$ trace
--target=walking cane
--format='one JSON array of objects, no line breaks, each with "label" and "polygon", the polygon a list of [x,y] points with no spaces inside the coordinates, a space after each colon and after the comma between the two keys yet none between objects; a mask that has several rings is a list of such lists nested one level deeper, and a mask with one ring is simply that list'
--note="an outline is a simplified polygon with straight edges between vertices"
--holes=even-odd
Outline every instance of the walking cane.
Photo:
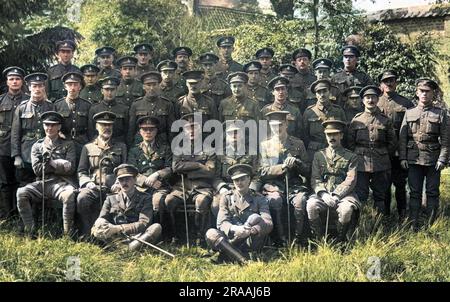
[{"label": "walking cane", "polygon": [[191,247],[190,246],[189,241],[189,236],[188,219],[187,211],[186,198],[185,189],[184,174],[181,174],[182,185],[183,197],[184,206],[185,222],[186,234],[187,244],[187,248]]},{"label": "walking cane", "polygon": [[288,174],[287,170],[285,176],[286,194],[287,210],[288,228],[288,246],[292,245],[291,244],[291,230],[290,213],[289,194],[289,187],[288,178]]},{"label": "walking cane", "polygon": [[148,246],[153,248],[173,258],[175,258],[175,255],[169,252],[164,250],[165,249],[160,248],[157,246],[143,240],[138,237],[138,235],[134,237],[127,234],[123,232],[122,233],[127,239],[132,240],[136,240],[141,243]]},{"label": "walking cane", "polygon": [[329,221],[329,217],[330,211],[328,205],[327,208],[327,212],[326,223],[325,236],[325,240],[327,239],[328,229]]},{"label": "walking cane", "polygon": [[51,156],[49,153],[45,152],[43,152],[42,157],[42,206],[42,235],[44,234],[45,218],[45,166],[49,161]]}]

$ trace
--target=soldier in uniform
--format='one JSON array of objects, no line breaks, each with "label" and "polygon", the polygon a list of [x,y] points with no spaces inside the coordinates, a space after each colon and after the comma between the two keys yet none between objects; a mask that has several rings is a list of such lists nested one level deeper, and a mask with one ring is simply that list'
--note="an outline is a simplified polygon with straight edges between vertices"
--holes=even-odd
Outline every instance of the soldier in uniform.
[{"label": "soldier in uniform", "polygon": [[55,103],[55,110],[61,114],[63,118],[63,121],[61,131],[64,135],[66,139],[74,140],[76,152],[76,165],[78,162],[82,147],[89,142],[88,128],[89,118],[88,116],[91,103],[88,101],[79,97],[82,86],[83,75],[78,72],[71,72],[66,74],[62,78],[67,92],[68,92],[66,97],[58,100]]},{"label": "soldier in uniform", "polygon": [[287,111],[290,113],[287,117],[288,123],[288,134],[297,138],[301,138],[303,134],[302,115],[298,107],[290,103],[288,97],[288,90],[289,80],[284,77],[279,76],[272,79],[269,83],[269,88],[272,92],[274,99],[273,103],[267,105],[262,108],[260,113],[261,118],[265,117],[267,113],[274,111]]},{"label": "soldier in uniform", "polygon": [[233,60],[232,55],[234,48],[235,38],[231,36],[226,36],[218,39],[216,43],[218,49],[219,61],[217,65],[217,72],[219,77],[225,80],[231,72],[235,72],[242,71],[242,65],[237,62]]},{"label": "soldier in uniform", "polygon": [[[311,195],[307,201],[307,206],[306,206],[308,218],[311,229],[316,239],[322,238],[325,232],[328,234],[326,227],[333,222],[337,222],[338,238],[339,241],[346,241],[351,225],[355,223],[357,214],[361,206],[356,194],[354,192],[357,180],[357,170],[358,160],[357,155],[343,148],[341,142],[344,135],[345,122],[337,120],[326,120],[323,125],[328,145],[329,146],[315,153],[312,165],[311,186],[315,194]],[[337,216],[337,221],[322,221],[325,215],[327,219]]]},{"label": "soldier in uniform", "polygon": [[139,129],[139,133],[142,138],[142,142],[132,147],[128,153],[128,163],[134,166],[138,169],[138,174],[136,180],[136,184],[139,190],[152,193],[152,198],[154,221],[158,220],[162,225],[164,210],[164,201],[167,195],[170,191],[169,179],[172,175],[172,152],[168,143],[158,138],[159,133],[161,129],[159,119],[153,116],[144,116],[139,118],[137,122]]},{"label": "soldier in uniform", "polygon": [[204,76],[202,92],[205,95],[210,97],[214,100],[215,106],[219,106],[222,100],[228,97],[232,94],[227,82],[217,77],[216,70],[216,66],[219,59],[215,54],[211,53],[205,53],[199,56],[199,61],[202,66],[204,72]]},{"label": "soldier in uniform", "polygon": [[137,100],[131,106],[129,113],[129,131],[128,142],[130,147],[133,143],[133,139],[135,143],[141,140],[137,132],[137,125],[136,121],[141,117],[149,115],[156,117],[160,120],[160,138],[165,142],[169,142],[172,137],[170,129],[175,117],[174,104],[160,95],[160,85],[162,78],[158,72],[153,71],[151,72],[145,73],[141,76],[141,80],[144,85],[145,92],[145,96]]},{"label": "soldier in uniform", "polygon": [[259,252],[263,246],[268,234],[272,231],[273,226],[267,199],[256,192],[249,187],[253,173],[252,166],[245,164],[235,164],[227,170],[229,177],[233,180],[234,189],[221,196],[220,204],[220,208],[217,220],[217,228],[212,228],[207,231],[206,238],[209,247],[220,252],[231,260],[240,262],[244,262],[249,252]]},{"label": "soldier in uniform", "polygon": [[108,242],[122,235],[133,236],[137,235],[140,240],[127,240],[129,251],[138,251],[142,246],[142,241],[156,244],[161,235],[162,231],[161,225],[152,221],[152,209],[150,205],[151,195],[147,193],[138,191],[135,185],[138,172],[137,168],[132,165],[126,164],[121,164],[113,170],[120,185],[120,191],[116,194],[110,195],[107,197],[91,231],[92,235],[97,239]]},{"label": "soldier in uniform", "polygon": [[113,125],[116,117],[114,113],[105,111],[94,114],[93,118],[96,123],[96,128],[99,134],[93,141],[85,145],[82,150],[78,167],[78,174],[80,191],[77,197],[77,212],[79,219],[79,235],[84,236],[89,235],[91,228],[99,214],[105,197],[116,180],[112,169],[127,161],[127,149],[125,143],[113,139]]},{"label": "soldier in uniform", "polygon": [[147,43],[140,43],[142,44],[137,44],[133,49],[135,53],[135,56],[138,61],[137,60],[136,73],[136,79],[140,79],[140,76],[145,73],[150,71],[154,71],[155,69],[153,62],[152,63],[154,48],[153,50],[153,46]]},{"label": "soldier in uniform", "polygon": [[243,66],[243,71],[247,74],[248,78],[247,89],[247,96],[258,104],[259,110],[260,110],[267,104],[271,103],[272,97],[265,85],[263,87],[261,84],[260,75],[260,71],[262,67],[261,63],[257,61],[251,61]]},{"label": "soldier in uniform", "polygon": [[115,97],[117,88],[119,84],[120,80],[118,78],[110,77],[106,77],[99,82],[102,87],[103,98],[101,102],[95,105],[91,106],[89,113],[89,118],[88,131],[91,140],[96,136],[95,123],[93,116],[100,112],[107,111],[115,113],[114,131],[113,136],[117,141],[126,142],[128,137],[129,115],[129,107],[117,101]]},{"label": "soldier in uniform", "polygon": [[178,66],[176,62],[168,60],[164,60],[157,65],[157,69],[160,73],[162,78],[160,85],[161,92],[161,96],[169,100],[175,105],[178,99],[182,96],[186,94],[186,87],[177,84],[175,81],[177,66]]},{"label": "soldier in uniform", "polygon": [[305,99],[306,97],[304,91],[299,90],[298,88],[294,88],[292,85],[292,81],[297,73],[298,73],[298,70],[293,65],[289,64],[282,64],[279,68],[279,75],[284,77],[288,79],[289,80],[288,91],[288,96],[289,100],[293,105],[297,106],[301,113],[303,114],[306,108],[307,108],[307,104]]},{"label": "soldier in uniform", "polygon": [[198,141],[202,142],[202,126],[195,121],[193,112],[182,117],[182,119],[188,121],[183,128],[183,134],[186,138],[188,145],[184,145],[182,149],[190,150],[186,153],[178,154],[174,154],[172,166],[173,173],[182,174],[183,178],[177,180],[173,187],[172,192],[168,194],[165,200],[165,206],[170,215],[170,219],[173,233],[172,240],[174,243],[178,241],[178,235],[176,225],[175,212],[178,206],[183,205],[183,195],[186,199],[186,203],[193,203],[195,206],[195,225],[196,245],[202,244],[206,230],[210,208],[213,197],[213,183],[215,175],[216,163],[217,159],[214,150],[203,149],[202,144],[198,145]]},{"label": "soldier in uniform", "polygon": [[16,167],[17,179],[22,186],[34,181],[35,177],[31,163],[31,153],[32,145],[39,139],[45,136],[40,117],[45,111],[54,111],[54,106],[50,101],[46,99],[45,88],[45,82],[49,77],[43,73],[34,73],[25,77],[24,79],[28,86],[30,93],[30,99],[21,103],[15,110],[11,131],[11,157],[14,158],[14,166]]},{"label": "soldier in uniform", "polygon": [[218,109],[219,115],[219,119],[222,123],[227,120],[241,120],[245,122],[249,120],[254,120],[257,122],[259,119],[259,111],[258,104],[249,98],[248,98],[246,94],[246,90],[248,79],[247,73],[241,72],[233,72],[235,73],[230,73],[227,79],[229,83],[232,93],[232,95],[222,100]]},{"label": "soldier in uniform", "polygon": [[135,57],[123,57],[119,59],[118,58],[117,63],[120,67],[121,76],[122,76],[119,86],[117,88],[116,96],[116,100],[130,107],[133,102],[144,95],[143,85],[141,81],[135,78],[136,76],[136,65],[138,61]]},{"label": "soldier in uniform", "polygon": [[85,85],[82,89],[80,93],[80,98],[84,99],[88,101],[92,104],[96,104],[100,102],[102,98],[101,88],[98,82],[98,74],[101,70],[96,65],[90,64],[86,64],[88,65],[83,65],[80,69],[84,77],[83,77]]},{"label": "soldier in uniform", "polygon": [[16,178],[13,158],[11,158],[11,132],[14,113],[18,105],[30,97],[23,92],[25,71],[18,67],[14,66],[6,68],[3,72],[3,75],[6,80],[6,84],[9,90],[4,94],[0,96],[0,220],[8,218],[15,207],[13,197],[16,184]]},{"label": "soldier in uniform", "polygon": [[389,188],[390,182],[391,166],[390,157],[393,156],[397,146],[397,139],[395,135],[391,120],[377,107],[378,99],[381,94],[381,90],[376,86],[366,86],[360,90],[360,96],[363,100],[365,110],[354,117],[349,125],[348,136],[348,145],[349,149],[356,153],[358,157],[356,192],[360,201],[364,204],[367,202],[369,193],[369,186],[373,193],[374,206],[380,214],[386,214],[385,204],[386,192]]},{"label": "soldier in uniform", "polygon": [[31,155],[32,167],[37,179],[36,181],[19,188],[17,191],[17,204],[18,210],[24,224],[26,234],[35,232],[35,224],[32,211],[32,204],[42,203],[43,194],[47,201],[54,198],[62,204],[63,229],[65,235],[70,235],[74,230],[75,200],[76,195],[75,190],[76,183],[74,178],[76,167],[75,147],[73,141],[62,139],[59,135],[63,120],[62,116],[58,113],[53,111],[44,112],[40,117],[44,126],[45,134],[45,138],[40,139],[32,146]]},{"label": "soldier in uniform", "polygon": [[[367,74],[362,71],[357,70],[358,61],[360,56],[360,51],[356,46],[352,45],[348,45],[343,47],[341,51],[343,56],[343,60],[344,68],[342,71],[336,73],[332,76],[331,80],[338,87],[341,92],[352,86],[357,86],[364,87],[370,85],[374,85],[373,80]],[[342,100],[343,102],[346,100]]]},{"label": "soldier in uniform", "polygon": [[413,108],[407,109],[401,127],[399,137],[399,158],[404,169],[408,169],[408,182],[410,190],[409,213],[409,218],[412,223],[413,227],[417,230],[419,226],[418,221],[422,198],[423,187],[425,181],[427,203],[426,206],[426,213],[431,222],[435,220],[439,206],[439,193],[440,177],[441,171],[447,162],[449,154],[449,127],[448,116],[444,110],[433,105],[433,99],[439,87],[435,81],[425,78],[421,78],[416,81],[416,95],[419,101],[418,105]]},{"label": "soldier in uniform", "polygon": [[341,107],[331,103],[330,99],[331,91],[330,93],[331,82],[326,79],[315,81],[311,86],[311,92],[316,93],[317,103],[309,107],[305,111],[303,118],[304,139],[309,157],[312,162],[315,152],[324,148],[327,146],[327,142],[322,124],[325,121],[329,119],[337,119],[345,122],[346,115]]},{"label": "soldier in uniform", "polygon": [[183,46],[175,48],[172,52],[172,53],[174,60],[177,64],[177,69],[175,73],[176,75],[175,82],[176,80],[176,86],[186,87],[185,79],[184,79],[182,75],[183,73],[191,70],[191,63],[190,59],[193,53],[191,49],[187,47]]},{"label": "soldier in uniform", "polygon": [[354,117],[359,113],[363,112],[364,110],[364,106],[363,106],[361,98],[359,94],[361,90],[362,87],[357,86],[353,86],[348,88],[343,92],[343,96],[344,96],[346,101],[343,107],[345,113],[346,119],[345,121],[349,124]]},{"label": "soldier in uniform", "polygon": [[[268,119],[272,134],[271,138],[261,142],[260,157],[260,175],[263,186],[263,194],[267,196],[276,232],[273,237],[275,246],[285,246],[286,240],[284,233],[284,226],[286,222],[282,220],[282,212],[284,201],[287,197],[289,206],[287,211],[291,211],[290,204],[294,205],[296,222],[296,237],[301,241],[303,230],[306,207],[307,191],[304,182],[304,178],[309,174],[310,166],[305,147],[302,140],[296,137],[289,135],[287,131],[288,125],[288,117],[290,113],[287,111],[275,111],[265,114]],[[285,190],[287,185],[289,191]],[[288,182],[286,185],[286,178]]]},{"label": "soldier in uniform", "polygon": [[[396,92],[397,80],[397,75],[395,71],[391,70],[386,70],[378,78],[383,95],[379,98],[378,106],[384,114],[390,118],[392,122],[397,139],[398,139],[400,129],[406,110],[414,107],[413,103],[409,100]],[[395,187],[395,197],[397,205],[397,210],[401,221],[406,217],[406,207],[407,203],[406,194],[406,179],[408,175],[407,170],[401,169],[398,151],[397,149],[391,160],[392,173],[391,180],[392,183]],[[389,189],[387,193],[385,206],[387,215],[390,213],[391,197],[391,185],[389,185]]]},{"label": "soldier in uniform", "polygon": [[186,83],[188,88],[188,93],[180,98],[179,98],[176,107],[175,105],[176,113],[176,117],[178,118],[189,113],[200,112],[202,113],[205,120],[217,119],[217,107],[214,106],[214,100],[211,98],[201,93],[201,87],[203,79],[203,72],[195,70],[183,73],[183,77],[186,79]]},{"label": "soldier in uniform", "polygon": [[270,48],[266,47],[265,47],[256,51],[255,56],[261,65],[260,74],[260,83],[263,87],[267,87],[268,83],[275,77],[277,76],[277,74],[272,65],[272,61],[274,56],[274,50]]},{"label": "soldier in uniform", "polygon": [[292,81],[292,87],[296,88],[305,93],[306,100],[308,101],[314,99],[314,93],[311,94],[308,89],[313,82],[317,80],[314,74],[311,70],[310,66],[310,62],[312,58],[311,52],[307,49],[303,48],[299,48],[293,52],[292,57],[292,64],[297,68],[298,72]]},{"label": "soldier in uniform", "polygon": [[47,71],[48,77],[48,99],[53,102],[58,99],[63,98],[66,94],[63,83],[61,79],[63,75],[69,72],[80,72],[79,67],[72,65],[72,61],[76,47],[76,45],[73,41],[69,40],[64,40],[56,43],[56,55],[58,59],[58,64],[50,67]]},{"label": "soldier in uniform", "polygon": [[[315,76],[318,80],[323,79],[329,79],[331,82],[331,70],[333,66],[333,62],[329,59],[325,58],[320,58],[315,60],[314,60],[312,64]],[[330,99],[334,104],[339,105],[343,107],[344,104],[342,103],[341,92],[337,86],[332,82]],[[315,103],[316,99],[314,97],[307,106],[309,106]]]},{"label": "soldier in uniform", "polygon": [[95,53],[99,61],[100,72],[98,73],[99,77],[100,80],[105,78],[108,77],[115,77],[120,79],[121,75],[120,71],[114,68],[114,54],[116,50],[112,47],[108,46],[105,46],[100,48],[96,49]]}]

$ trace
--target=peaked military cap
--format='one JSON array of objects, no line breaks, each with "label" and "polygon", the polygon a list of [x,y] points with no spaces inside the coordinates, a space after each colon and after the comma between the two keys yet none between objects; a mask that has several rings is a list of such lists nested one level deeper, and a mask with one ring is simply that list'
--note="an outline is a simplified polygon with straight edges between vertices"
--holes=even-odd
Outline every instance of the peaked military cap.
[{"label": "peaked military cap", "polygon": [[287,120],[287,116],[291,113],[288,111],[272,111],[265,114],[266,118],[269,120],[269,124],[272,125],[277,125],[281,124]]},{"label": "peaked military cap", "polygon": [[150,72],[143,73],[140,77],[140,79],[142,83],[149,82],[156,82],[160,83],[162,81],[162,77],[160,73],[156,71],[148,71]]},{"label": "peaked military cap", "polygon": [[22,78],[22,80],[25,76],[25,72],[22,68],[15,66],[11,66],[13,67],[8,67],[2,71],[4,72],[2,73],[4,77],[11,76],[18,76]]},{"label": "peaked military cap", "polygon": [[136,66],[138,62],[137,58],[130,56],[125,56],[120,58],[115,62],[121,67],[134,67]]},{"label": "peaked military cap", "polygon": [[300,57],[307,57],[310,61],[312,57],[312,53],[307,49],[305,48],[300,48],[296,50],[295,50],[292,55],[292,59],[295,60]]},{"label": "peaked military cap", "polygon": [[98,56],[107,55],[111,55],[116,51],[115,48],[114,48],[110,46],[106,46],[96,49],[95,54]]},{"label": "peaked military cap", "polygon": [[242,72],[234,72],[230,74],[229,74],[227,78],[227,80],[229,83],[233,83],[237,82],[246,83],[248,82],[248,76],[246,73]]},{"label": "peaked military cap", "polygon": [[298,69],[294,66],[291,64],[283,64],[279,66],[279,71],[280,73],[284,71],[290,72],[295,74],[298,73]]},{"label": "peaked military cap", "polygon": [[246,176],[252,177],[253,173],[253,167],[247,164],[235,164],[227,169],[227,173],[231,178],[233,180]]},{"label": "peaked military cap", "polygon": [[63,117],[60,113],[53,111],[46,111],[48,112],[44,112],[40,117],[41,121],[46,124],[62,124],[63,122]]},{"label": "peaked military cap", "polygon": [[154,49],[153,48],[151,44],[145,43],[140,43],[142,44],[138,44],[132,49],[136,52],[134,53],[146,53],[153,52]]},{"label": "peaked military cap", "polygon": [[66,49],[74,51],[76,49],[76,45],[74,41],[70,40],[62,40],[64,41],[60,41],[56,42],[56,51],[58,51],[62,49]]},{"label": "peaked military cap", "polygon": [[206,63],[217,63],[219,61],[219,57],[213,53],[205,53],[199,56],[199,62],[203,64]]},{"label": "peaked military cap", "polygon": [[434,90],[439,88],[439,86],[436,81],[433,80],[428,78],[418,78],[415,83],[417,88],[424,90],[428,90],[430,89]]},{"label": "peaked military cap", "polygon": [[324,58],[320,58],[315,60],[312,62],[313,69],[317,69],[322,68],[331,69],[333,65],[333,63],[330,59]]},{"label": "peaked military cap", "polygon": [[48,79],[48,75],[44,73],[32,73],[25,77],[24,80],[28,83],[36,83],[36,82],[40,83],[44,82]]},{"label": "peaked military cap", "polygon": [[278,76],[269,81],[268,86],[269,89],[272,90],[278,87],[284,86],[288,86],[289,82],[289,80],[285,77],[282,76]]},{"label": "peaked military cap", "polygon": [[359,94],[362,99],[365,95],[375,95],[380,96],[382,93],[381,89],[377,86],[373,85],[369,85],[362,88]]},{"label": "peaked military cap", "polygon": [[137,125],[140,127],[145,126],[151,127],[155,127],[158,128],[160,124],[160,120],[156,117],[154,116],[150,116],[146,115],[148,116],[144,116],[140,117],[137,121]]},{"label": "peaked military cap", "polygon": [[182,75],[186,80],[188,82],[195,83],[201,81],[203,78],[204,72],[199,70],[194,70],[190,71],[183,72]]},{"label": "peaked military cap", "polygon": [[119,79],[115,77],[107,77],[99,81],[102,88],[116,88],[120,83],[120,79]]},{"label": "peaked military cap", "polygon": [[262,48],[256,51],[255,56],[256,58],[269,57],[273,57],[274,55],[274,50],[270,48],[266,47],[264,48]]},{"label": "peaked military cap", "polygon": [[316,92],[316,90],[324,88],[330,88],[331,86],[332,85],[330,80],[326,79],[319,79],[321,80],[317,80],[311,84],[310,89],[311,92],[314,93]]},{"label": "peaked military cap", "polygon": [[334,119],[330,119],[323,122],[322,121],[322,125],[324,129],[324,133],[339,133],[344,131],[346,124],[344,121]]},{"label": "peaked military cap", "polygon": [[97,66],[93,64],[87,64],[80,67],[81,72],[85,74],[98,74],[100,72],[100,68]]},{"label": "peaked military cap", "polygon": [[94,115],[93,118],[96,123],[111,124],[113,124],[116,118],[116,114],[112,113],[114,112],[107,111],[103,111]]},{"label": "peaked military cap", "polygon": [[137,176],[139,172],[137,168],[133,165],[129,164],[122,164],[118,166],[112,171],[115,173],[117,179],[123,178],[126,177],[135,177]]},{"label": "peaked military cap", "polygon": [[160,72],[164,70],[175,70],[178,68],[178,64],[174,61],[168,60],[163,60],[157,65],[156,69]]},{"label": "peaked military cap", "polygon": [[217,40],[216,45],[219,47],[233,46],[235,42],[235,38],[231,36],[223,36],[225,37],[221,37]]},{"label": "peaked military cap", "polygon": [[61,81],[65,83],[72,82],[77,82],[81,83],[83,79],[83,74],[77,71],[78,72],[69,72],[63,75],[61,79],[63,80]]},{"label": "peaked military cap", "polygon": [[258,61],[252,61],[248,63],[246,63],[243,67],[243,71],[248,73],[250,71],[260,71],[262,68],[262,66],[260,62]]},{"label": "peaked military cap", "polygon": [[386,79],[390,78],[394,78],[397,79],[397,73],[393,70],[385,70],[383,73],[378,76],[378,79],[380,83]]},{"label": "peaked military cap", "polygon": [[360,94],[359,94],[362,88],[363,87],[357,86],[352,86],[344,90],[343,95],[347,97],[348,98],[353,98],[360,97]]},{"label": "peaked military cap", "polygon": [[191,49],[188,47],[183,46],[175,48],[172,52],[173,57],[176,57],[178,55],[188,55],[186,56],[191,57],[193,53]]},{"label": "peaked military cap", "polygon": [[355,55],[353,56],[359,57],[360,55],[360,51],[357,46],[351,45],[345,45],[347,46],[342,47],[341,51],[343,55]]}]

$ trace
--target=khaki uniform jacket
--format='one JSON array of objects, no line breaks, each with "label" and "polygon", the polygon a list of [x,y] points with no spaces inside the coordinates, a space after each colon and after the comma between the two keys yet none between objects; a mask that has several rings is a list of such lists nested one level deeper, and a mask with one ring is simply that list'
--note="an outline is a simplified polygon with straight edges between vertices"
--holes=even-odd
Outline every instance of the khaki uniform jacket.
[{"label": "khaki uniform jacket", "polygon": [[175,105],[180,97],[186,94],[186,90],[184,86],[174,84],[169,86],[167,85],[163,82],[162,81],[160,85],[161,91],[161,96],[169,100]]},{"label": "khaki uniform jacket", "polygon": [[145,92],[143,89],[143,83],[135,79],[127,80],[122,79],[120,85],[117,87],[116,100],[130,107],[133,102],[139,98],[143,96],[144,96]]},{"label": "khaki uniform jacket", "polygon": [[260,85],[257,85],[253,86],[247,85],[247,97],[256,102],[258,105],[259,110],[260,110],[265,106],[271,103],[272,98],[273,98],[268,89],[267,88]]},{"label": "khaki uniform jacket", "polygon": [[207,120],[216,119],[218,118],[217,107],[214,106],[214,100],[211,98],[202,94],[198,94],[200,95],[192,96],[186,95],[179,98],[175,109],[176,111],[176,118],[180,118],[184,115],[190,113],[201,112],[204,119],[203,124]]},{"label": "khaki uniform jacket", "polygon": [[241,64],[232,59],[228,61],[219,60],[219,61],[216,65],[216,72],[217,76],[223,80],[226,80],[229,74],[235,72],[242,71],[243,67]]},{"label": "khaki uniform jacket", "polygon": [[107,77],[115,77],[119,79],[121,79],[121,75],[120,71],[114,68],[101,68],[100,72],[98,73],[98,77],[99,79],[103,79]]},{"label": "khaki uniform jacket", "polygon": [[[270,112],[275,111],[288,111],[291,113],[287,116],[288,124],[288,134],[295,137],[299,138],[303,138],[304,132],[302,120],[302,115],[299,109],[294,105],[289,102],[287,99],[284,104],[280,105],[275,103],[268,104],[261,109],[261,119],[266,119],[265,115]],[[270,133],[270,128],[269,131]]]},{"label": "khaki uniform jacket", "polygon": [[258,104],[245,96],[242,100],[238,100],[235,96],[231,96],[222,100],[218,109],[219,115],[219,120],[222,122],[229,120],[241,120],[245,122],[249,120],[254,120],[257,122],[259,119],[259,111]]},{"label": "khaki uniform jacket", "polygon": [[343,70],[333,75],[331,79],[334,84],[338,87],[341,92],[345,91],[348,88],[352,86],[357,86],[364,87],[368,85],[373,85],[374,83],[370,76],[364,72],[356,70],[353,72],[347,72]]},{"label": "khaki uniform jacket", "polygon": [[383,94],[379,99],[378,106],[384,114],[390,118],[393,124],[394,130],[398,139],[400,129],[406,110],[414,107],[413,102],[395,92],[388,95]]},{"label": "khaki uniform jacket", "polygon": [[97,84],[89,86],[85,86],[81,91],[79,97],[84,99],[92,103],[92,104],[96,104],[100,102],[103,98],[102,92],[101,91],[101,87]]},{"label": "khaki uniform jacket", "polygon": [[229,85],[228,84],[228,83],[221,79],[217,77],[208,80],[205,78],[203,82],[204,87],[202,89],[202,93],[207,96],[213,99],[216,106],[219,106],[221,101],[226,98],[232,95]]},{"label": "khaki uniform jacket", "polygon": [[69,72],[81,72],[77,66],[70,64],[68,65],[58,64],[53,66],[52,66],[47,70],[48,78],[48,87],[47,91],[48,95],[48,99],[53,102],[61,98],[65,97],[67,93],[64,87],[64,84],[61,79],[63,75]]},{"label": "khaki uniform jacket", "polygon": [[136,77],[134,77],[138,80],[140,79],[141,75],[145,73],[150,71],[154,71],[156,70],[153,63],[151,62],[150,62],[146,65],[141,65],[137,64],[136,67]]},{"label": "khaki uniform jacket", "polygon": [[13,96],[7,93],[0,96],[0,156],[5,156],[10,157],[11,153],[11,132],[14,114],[15,110],[21,103],[30,97],[24,93],[20,93],[17,95]]},{"label": "khaki uniform jacket", "polygon": [[113,127],[113,138],[119,141],[126,142],[126,138],[128,138],[129,132],[128,133],[129,121],[129,107],[119,102],[118,103],[115,99],[109,102],[106,102],[103,100],[99,103],[91,106],[89,113],[89,118],[88,131],[91,141],[97,134],[95,126],[95,122],[93,116],[98,113],[104,111],[109,111],[115,113],[116,117]]},{"label": "khaki uniform jacket", "polygon": [[273,68],[269,68],[267,71],[267,72],[261,69],[260,72],[260,85],[263,87],[267,87],[267,86],[270,81],[271,80],[277,76],[278,76],[278,74]]},{"label": "khaki uniform jacket", "polygon": [[93,134],[88,134],[89,115],[89,111],[92,104],[88,101],[79,97],[75,102],[75,107],[71,108],[65,98],[55,101],[55,110],[61,114],[64,119],[61,131],[67,139],[72,139],[77,143],[83,145],[89,142],[89,137],[93,137]]}]

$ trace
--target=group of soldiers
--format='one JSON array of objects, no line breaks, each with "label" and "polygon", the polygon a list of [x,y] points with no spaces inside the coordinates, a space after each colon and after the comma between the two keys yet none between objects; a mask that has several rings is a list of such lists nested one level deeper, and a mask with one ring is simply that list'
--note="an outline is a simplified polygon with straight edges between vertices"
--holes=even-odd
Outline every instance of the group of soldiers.
[{"label": "group of soldiers", "polygon": [[[134,55],[114,60],[115,49],[107,46],[95,50],[97,64],[88,64],[79,68],[71,63],[77,44],[69,40],[58,42],[55,49],[59,63],[43,73],[26,74],[20,67],[12,66],[2,71],[9,91],[0,96],[0,218],[7,218],[17,209],[23,222],[25,234],[36,232],[36,212],[39,207],[61,207],[64,234],[106,241],[124,235],[134,251],[144,242],[157,243],[164,234],[173,244],[181,240],[179,209],[184,209],[187,227],[187,204],[194,209],[194,238],[197,244],[205,244],[232,259],[242,261],[250,251],[259,251],[268,242],[276,246],[286,246],[292,234],[299,245],[311,237],[318,239],[329,234],[330,225],[335,224],[337,241],[346,241],[356,226],[361,208],[366,205],[371,190],[375,209],[382,215],[389,216],[391,205],[391,185],[395,185],[395,197],[400,221],[408,217],[414,229],[418,229],[424,187],[426,188],[425,211],[431,221],[436,218],[439,205],[440,172],[448,164],[449,130],[447,111],[435,102],[439,86],[433,79],[424,78],[416,80],[416,98],[413,102],[396,93],[397,75],[392,69],[384,71],[375,82],[358,67],[360,52],[357,46],[347,45],[342,48],[344,69],[332,74],[333,62],[325,57],[312,61],[312,53],[304,47],[293,51],[292,61],[275,69],[272,62],[274,51],[267,47],[256,51],[255,60],[242,65],[233,60],[234,37],[222,37],[217,41],[218,53],[203,53],[197,58],[201,68],[192,71],[192,49],[182,46],[173,50],[173,60],[165,60],[154,66],[152,45],[145,43],[134,46]],[[199,140],[203,142],[210,131],[202,126],[209,119],[223,122],[224,144],[214,144],[209,148],[193,143]],[[249,152],[249,133],[236,122],[267,121],[268,132],[256,134],[260,140],[256,154]],[[170,144],[176,135],[181,135],[189,145],[187,153],[178,154]],[[172,125],[176,120],[184,120],[183,126],[173,132]],[[406,186],[407,182],[410,190],[408,216]]]}]

